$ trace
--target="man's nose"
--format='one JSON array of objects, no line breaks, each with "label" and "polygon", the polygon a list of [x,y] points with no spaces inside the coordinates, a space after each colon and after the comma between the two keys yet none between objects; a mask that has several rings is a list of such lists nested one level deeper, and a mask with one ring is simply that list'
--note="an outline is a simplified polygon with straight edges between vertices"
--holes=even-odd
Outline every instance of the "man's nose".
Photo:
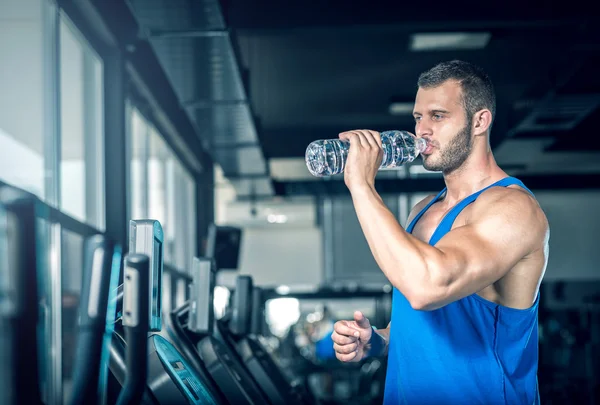
[{"label": "man's nose", "polygon": [[426,124],[426,123],[421,120],[416,123],[415,128],[415,134],[419,137],[427,136],[431,136],[432,135],[432,131],[431,126]]}]

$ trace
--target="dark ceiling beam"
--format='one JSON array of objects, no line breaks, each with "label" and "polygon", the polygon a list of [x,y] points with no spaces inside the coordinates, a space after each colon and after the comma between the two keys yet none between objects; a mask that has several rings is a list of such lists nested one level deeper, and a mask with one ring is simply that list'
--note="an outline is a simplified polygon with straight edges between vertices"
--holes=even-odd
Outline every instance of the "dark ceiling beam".
[{"label": "dark ceiling beam", "polygon": [[557,95],[585,66],[588,61],[588,54],[580,52],[573,48],[569,48],[570,53],[563,54],[563,58],[569,59],[569,64],[566,66],[557,61],[552,85],[546,92],[546,93],[535,102],[527,115],[513,126],[504,131],[502,137],[497,143],[492,145],[494,147],[500,144],[502,140],[517,136],[521,133],[530,129],[534,132],[536,131],[548,134],[552,130],[565,131],[572,130],[576,128],[578,124],[595,111],[596,107],[591,104],[597,100],[598,94],[585,94],[580,96],[588,99],[591,107],[586,111],[581,111],[578,117],[570,120],[572,122],[563,122],[562,125],[573,125],[575,128],[561,128],[559,121],[544,125],[537,123],[540,113],[544,113],[546,108],[552,104]]},{"label": "dark ceiling beam", "polygon": [[[128,61],[130,62],[131,71],[135,72],[132,82],[136,85],[138,92],[144,96],[153,109],[157,117],[161,117],[163,112],[167,121],[171,121],[177,132],[165,131],[166,140],[183,161],[188,163],[194,171],[199,172],[198,168],[194,161],[198,162],[204,169],[213,162],[204,149],[191,121],[180,105],[179,100],[148,42],[138,42],[133,51],[129,53]],[[181,147],[182,143],[187,145],[187,150]],[[163,122],[162,128],[168,127]]]},{"label": "dark ceiling beam", "polygon": [[[516,176],[529,188],[533,191],[549,191],[564,190],[568,191],[581,190],[600,190],[600,174],[554,174],[552,175],[530,175]],[[288,182],[274,181],[275,194],[282,196],[297,196],[308,195],[321,196],[350,194],[343,180],[323,180]],[[376,179],[375,186],[378,193],[382,195],[387,194],[438,192],[446,186],[441,177],[424,177],[422,178],[387,179]]]},{"label": "dark ceiling beam", "polygon": [[142,97],[152,111],[157,124],[162,131],[167,143],[190,171],[197,172],[202,168],[212,168],[212,159],[202,146],[195,129],[173,90],[154,52],[148,42],[140,38],[141,28],[125,1],[79,0],[63,0],[64,3],[89,4],[94,10],[112,36],[113,41],[123,54],[126,60],[131,88],[129,95]]},{"label": "dark ceiling beam", "polygon": [[449,7],[447,2],[428,2],[426,8],[420,2],[392,2],[376,0],[368,2],[349,2],[345,0],[318,1],[290,0],[283,2],[276,0],[257,0],[250,2],[246,0],[221,0],[223,12],[229,26],[235,29],[270,30],[286,30],[302,28],[321,28],[329,29],[376,26],[393,26],[397,28],[418,29],[444,29],[448,28],[477,29],[509,28],[516,29],[530,27],[534,28],[558,26],[571,23],[578,24],[591,18],[591,13],[568,2],[545,2],[532,0],[527,5],[520,1],[507,0],[497,4],[481,4],[471,7]]},{"label": "dark ceiling beam", "polygon": [[194,101],[187,102],[183,103],[184,108],[199,109],[210,108],[226,106],[238,106],[247,104],[249,102],[246,100],[196,100]]},{"label": "dark ceiling beam", "polygon": [[466,20],[430,21],[411,21],[392,23],[361,23],[326,21],[320,23],[308,21],[287,26],[271,25],[267,22],[262,26],[244,25],[231,27],[238,34],[248,36],[279,36],[289,34],[306,33],[317,34],[321,31],[325,33],[333,30],[337,31],[357,33],[390,32],[390,34],[424,32],[467,31],[519,30],[526,30],[555,29],[559,28],[570,29],[578,25],[581,21],[576,19],[570,20],[562,19],[558,20],[525,20],[521,21],[501,20],[484,20],[470,21]]}]

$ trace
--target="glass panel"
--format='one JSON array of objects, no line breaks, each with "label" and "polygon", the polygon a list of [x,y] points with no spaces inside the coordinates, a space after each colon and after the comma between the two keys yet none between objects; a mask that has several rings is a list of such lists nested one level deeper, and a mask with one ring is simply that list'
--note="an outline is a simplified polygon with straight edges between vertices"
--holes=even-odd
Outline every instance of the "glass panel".
[{"label": "glass panel", "polygon": [[[7,214],[2,205],[0,205],[0,318],[2,318],[12,310],[13,300],[12,296],[14,287],[14,282],[9,271],[10,267],[9,260],[8,240],[10,233]],[[0,336],[4,337],[1,330],[0,332]],[[0,351],[5,348],[0,347]],[[0,370],[5,370],[1,366]]]},{"label": "glass panel", "polygon": [[130,203],[131,219],[151,219],[159,221],[163,229],[164,237],[164,259],[166,263],[180,270],[186,271],[191,268],[193,258],[196,253],[196,187],[194,179],[177,158],[155,127],[132,105],[129,109],[129,133],[131,145],[130,190]]},{"label": "glass panel", "polygon": [[11,350],[13,335],[11,328],[10,317],[14,311],[14,280],[12,274],[10,273],[9,254],[13,252],[9,248],[9,241],[11,232],[8,215],[0,203],[0,403],[14,403],[13,380],[10,376],[14,373],[11,368],[15,358]]},{"label": "glass panel", "polygon": [[0,52],[2,63],[0,78],[0,179],[31,192],[43,199],[45,197],[44,186],[44,68],[43,2],[39,0],[2,0],[0,4]]},{"label": "glass panel", "polygon": [[183,267],[180,261],[177,260],[181,249],[182,242],[178,240],[177,233],[177,227],[178,225],[176,221],[178,216],[176,210],[180,209],[180,202],[177,200],[182,197],[179,193],[178,180],[178,163],[169,149],[164,163],[165,171],[165,209],[166,221],[168,225],[165,234],[165,248],[167,262],[179,269]]},{"label": "glass panel", "polygon": [[154,127],[150,127],[149,136],[149,157],[147,162],[148,178],[148,215],[150,219],[158,220],[162,226],[164,234],[164,258],[166,263],[171,263],[173,255],[174,234],[168,219],[167,182],[168,177],[172,177],[173,169],[173,157],[172,153],[163,139]]},{"label": "glass panel", "polygon": [[60,387],[56,387],[57,377],[57,363],[61,361],[55,357],[54,350],[56,342],[55,326],[60,320],[60,313],[55,310],[56,293],[53,289],[53,271],[60,261],[60,254],[52,237],[52,227],[48,220],[40,218],[37,223],[38,243],[38,291],[40,304],[38,318],[38,329],[40,388],[45,403],[51,403],[60,396]]},{"label": "glass panel", "polygon": [[[86,192],[88,219],[101,231],[105,231],[105,202],[104,193],[105,189],[104,164],[105,160],[104,141],[104,68],[102,60],[94,54],[90,47],[87,51],[86,66],[90,67],[86,70],[91,77],[87,78],[86,82],[93,83],[89,90],[91,94],[87,96],[87,100],[93,100],[87,113],[89,117],[86,133],[90,132],[86,139],[87,148],[86,159],[89,169],[88,181],[93,181],[93,185],[88,183]],[[91,219],[95,217],[95,221]]]},{"label": "glass panel", "polygon": [[195,209],[195,184],[191,176],[178,160],[173,160],[171,177],[167,183],[169,214],[169,222],[175,225],[172,228],[174,235],[172,242],[172,264],[179,269],[185,271],[190,271],[192,264],[192,260],[196,252]]},{"label": "glass panel", "polygon": [[136,108],[131,107],[129,111],[130,126],[129,131],[131,146],[130,183],[130,205],[131,219],[144,219],[147,215],[147,170],[146,163],[148,151],[148,127],[144,118]]},{"label": "glass panel", "polygon": [[187,216],[183,219],[184,227],[184,237],[187,242],[187,248],[185,254],[185,264],[189,272],[192,266],[193,257],[197,256],[197,252],[196,203],[196,185],[193,177],[186,172],[183,173],[184,187],[184,191],[187,195],[183,200],[186,204],[186,209],[182,209],[182,212]]},{"label": "glass panel", "polygon": [[72,385],[78,334],[78,311],[82,289],[83,265],[83,258],[84,238],[81,236],[63,229],[61,241],[62,287],[62,365],[63,389],[63,397],[67,399],[71,398],[71,391]]},{"label": "glass panel", "polygon": [[65,15],[61,15],[60,29],[61,97],[61,210],[77,219],[90,224],[100,229],[104,229],[103,176],[102,73],[102,63],[81,35]]}]

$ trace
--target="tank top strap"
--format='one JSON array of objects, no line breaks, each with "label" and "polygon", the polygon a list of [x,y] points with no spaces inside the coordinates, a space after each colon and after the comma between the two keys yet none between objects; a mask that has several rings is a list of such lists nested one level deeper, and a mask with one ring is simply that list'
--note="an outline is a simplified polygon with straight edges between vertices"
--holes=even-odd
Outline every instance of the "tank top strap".
[{"label": "tank top strap", "polygon": [[470,195],[462,200],[454,207],[450,211],[442,220],[432,236],[429,242],[432,245],[438,242],[444,235],[450,231],[455,220],[462,210],[477,199],[479,195],[488,189],[497,186],[506,187],[512,185],[519,185],[533,195],[533,194],[519,179],[512,177],[506,177]]},{"label": "tank top strap", "polygon": [[439,192],[436,197],[431,200],[413,219],[406,229],[406,232],[410,234],[413,230],[415,226],[418,221],[423,215],[431,206],[432,205],[439,200],[442,195],[446,192],[446,188],[445,188]]},{"label": "tank top strap", "polygon": [[514,177],[508,177],[503,179],[502,178],[503,183],[502,185],[506,187],[506,186],[513,185],[518,185],[524,189],[529,193],[535,198],[535,196],[533,192],[527,187],[525,185],[522,181]]}]

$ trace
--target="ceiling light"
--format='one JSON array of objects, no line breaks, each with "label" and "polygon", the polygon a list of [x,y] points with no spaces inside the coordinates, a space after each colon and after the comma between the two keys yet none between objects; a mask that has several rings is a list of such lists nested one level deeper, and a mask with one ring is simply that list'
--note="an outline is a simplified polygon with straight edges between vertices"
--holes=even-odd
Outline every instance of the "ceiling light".
[{"label": "ceiling light", "polygon": [[282,214],[269,214],[267,218],[268,222],[271,223],[277,223],[279,224],[286,223],[288,219],[286,215]]},{"label": "ceiling light", "polygon": [[277,293],[281,295],[285,295],[289,294],[290,291],[290,287],[286,285],[280,285],[275,289]]},{"label": "ceiling light", "polygon": [[478,33],[456,32],[452,33],[423,33],[413,34],[411,37],[410,51],[452,50],[467,49],[482,49],[488,44],[491,34],[486,32]]}]

